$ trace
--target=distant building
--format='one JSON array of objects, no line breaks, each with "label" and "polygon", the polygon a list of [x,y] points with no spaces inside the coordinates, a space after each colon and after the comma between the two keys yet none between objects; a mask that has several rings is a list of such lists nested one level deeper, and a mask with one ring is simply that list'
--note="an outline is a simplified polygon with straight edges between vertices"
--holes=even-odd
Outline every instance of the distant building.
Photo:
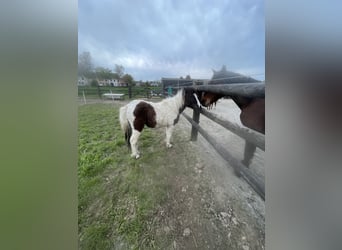
[{"label": "distant building", "polygon": [[99,87],[100,86],[120,86],[120,81],[116,79],[101,79],[103,80],[98,80]]},{"label": "distant building", "polygon": [[[149,86],[160,86],[160,81],[148,81],[147,82],[148,82]],[[147,81],[140,81],[142,80],[138,81],[134,81],[136,87],[137,86],[145,86],[146,82]]]},{"label": "distant building", "polygon": [[110,85],[113,86],[119,86],[119,80],[117,79],[110,79],[109,82]]},{"label": "distant building", "polygon": [[119,79],[117,87],[118,86],[127,86],[127,85],[123,79]]},{"label": "distant building", "polygon": [[[126,86],[126,84],[121,78],[120,80],[116,79],[104,79],[98,80],[100,79],[94,79],[98,82],[99,86],[116,86],[114,87],[121,86]],[[89,86],[91,83],[93,79],[89,79],[83,76],[79,76],[78,79],[77,85],[80,86]]]},{"label": "distant building", "polygon": [[77,85],[80,86],[86,86],[90,84],[90,82],[86,77],[82,76],[78,76],[78,80]]},{"label": "distant building", "polygon": [[140,79],[140,81],[136,81],[132,82],[136,85],[134,86],[143,86],[144,85],[144,81],[143,83]]},{"label": "distant building", "polygon": [[151,86],[157,87],[161,85],[160,81],[152,81],[148,83],[150,83],[150,87]]},{"label": "distant building", "polygon": [[163,90],[164,95],[168,95],[168,89],[172,88],[172,93],[174,94],[177,92],[178,88],[189,86],[200,85],[207,85],[210,80],[208,79],[196,79],[186,78],[188,79],[182,78],[162,78],[161,81],[161,83]]}]

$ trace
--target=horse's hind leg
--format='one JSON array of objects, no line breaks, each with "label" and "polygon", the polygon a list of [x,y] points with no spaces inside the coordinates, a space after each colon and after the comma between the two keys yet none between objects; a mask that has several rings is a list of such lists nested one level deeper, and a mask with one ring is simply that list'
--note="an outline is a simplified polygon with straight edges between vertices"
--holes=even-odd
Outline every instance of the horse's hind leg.
[{"label": "horse's hind leg", "polygon": [[129,122],[128,125],[126,132],[125,130],[125,139],[128,147],[131,148],[130,141],[130,139],[132,135],[132,127]]},{"label": "horse's hind leg", "polygon": [[174,127],[175,126],[170,126],[166,127],[166,146],[169,148],[173,147],[172,146],[171,142],[170,142]]},{"label": "horse's hind leg", "polygon": [[131,156],[137,159],[140,157],[140,154],[138,150],[137,145],[138,140],[141,133],[142,132],[136,131],[138,130],[133,129],[131,138],[130,139],[131,148],[132,152]]},{"label": "horse's hind leg", "polygon": [[244,156],[244,160],[243,158],[242,162],[245,166],[249,167],[249,165],[254,154],[256,150],[256,146],[255,145],[251,143],[246,140],[245,145]]}]

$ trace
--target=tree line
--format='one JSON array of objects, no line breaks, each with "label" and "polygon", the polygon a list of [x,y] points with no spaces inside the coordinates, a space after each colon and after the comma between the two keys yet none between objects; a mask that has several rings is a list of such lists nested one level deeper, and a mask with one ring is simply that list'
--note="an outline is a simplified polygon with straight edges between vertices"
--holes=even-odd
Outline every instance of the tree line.
[{"label": "tree line", "polygon": [[130,86],[133,85],[134,81],[133,77],[129,74],[125,74],[125,70],[123,66],[121,65],[115,64],[115,66],[113,70],[107,68],[101,67],[94,67],[92,60],[92,58],[90,52],[86,51],[81,53],[78,57],[78,76],[83,77],[85,77],[91,80],[91,85],[94,86],[98,86],[98,80],[114,79],[118,80],[122,80],[126,85],[126,86]]}]

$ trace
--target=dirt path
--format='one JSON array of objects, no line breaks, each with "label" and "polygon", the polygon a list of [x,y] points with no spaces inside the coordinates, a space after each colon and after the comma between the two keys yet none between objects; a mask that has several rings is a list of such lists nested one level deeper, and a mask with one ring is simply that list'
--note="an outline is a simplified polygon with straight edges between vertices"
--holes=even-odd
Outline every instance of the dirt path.
[{"label": "dirt path", "polygon": [[[163,242],[157,243],[167,249],[264,249],[265,239],[264,221],[265,217],[265,204],[261,199],[250,187],[247,183],[235,176],[232,169],[199,134],[198,142],[189,142],[190,132],[190,124],[182,117],[176,127],[174,135],[175,147],[170,153],[177,157],[187,152],[188,158],[179,157],[173,164],[183,167],[183,172],[169,179],[171,188],[166,206],[160,208],[159,213],[156,217],[158,228],[155,233],[162,238],[167,234],[171,241],[166,241],[168,245],[163,245]],[[245,141],[202,117],[200,122],[203,127],[229,149],[236,157],[241,158]],[[230,100],[222,100],[213,112],[223,116],[229,116],[229,120],[239,122],[239,111]],[[264,170],[263,151],[257,151],[257,154],[250,167],[258,174],[263,176]],[[186,113],[191,114],[192,110],[186,109]]]}]

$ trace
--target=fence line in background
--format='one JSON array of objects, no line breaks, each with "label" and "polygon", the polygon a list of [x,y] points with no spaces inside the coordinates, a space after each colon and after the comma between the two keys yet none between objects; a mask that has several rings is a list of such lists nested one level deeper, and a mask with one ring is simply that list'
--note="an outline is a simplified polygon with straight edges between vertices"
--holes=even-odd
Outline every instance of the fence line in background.
[{"label": "fence line in background", "polygon": [[149,98],[152,96],[160,96],[161,93],[162,95],[162,89],[161,87],[149,86],[150,87],[142,86],[131,86],[131,88],[127,87],[128,86],[124,87],[102,86],[78,86],[78,96],[81,97],[84,95],[88,98],[102,98],[102,95],[106,93],[123,94],[127,98]]},{"label": "fence line in background", "polygon": [[82,91],[83,93],[83,98],[85,105],[86,103],[86,99],[84,91]]}]

